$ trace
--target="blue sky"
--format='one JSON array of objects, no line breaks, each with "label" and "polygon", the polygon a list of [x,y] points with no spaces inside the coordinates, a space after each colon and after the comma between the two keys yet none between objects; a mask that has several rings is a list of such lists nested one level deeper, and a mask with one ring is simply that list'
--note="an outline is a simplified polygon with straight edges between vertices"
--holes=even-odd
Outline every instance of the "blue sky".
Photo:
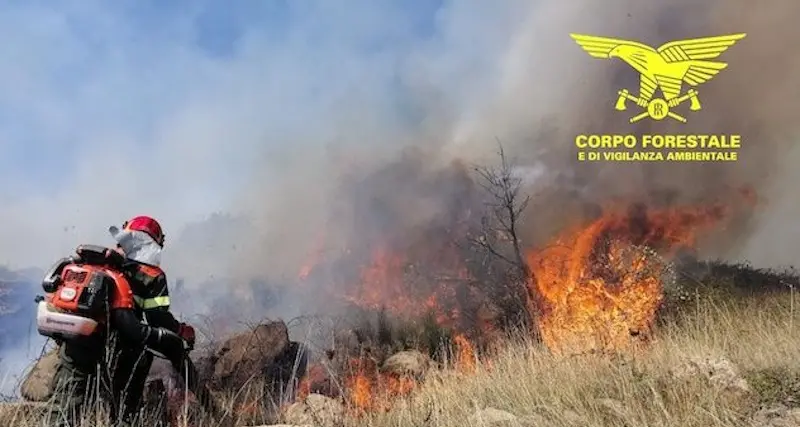
[{"label": "blue sky", "polygon": [[489,90],[497,64],[530,2],[511,0],[498,7],[476,0],[457,1],[393,0],[201,1],[187,2],[73,0],[60,2],[16,1],[0,3],[0,23],[5,33],[0,49],[0,241],[20,244],[0,247],[0,260],[13,266],[40,265],[82,240],[104,240],[106,225],[143,212],[159,217],[173,235],[183,226],[215,212],[246,211],[264,217],[285,215],[274,212],[277,199],[295,198],[289,191],[320,200],[331,179],[322,151],[338,147],[392,146],[413,139],[438,116],[452,120],[478,95]]},{"label": "blue sky", "polygon": [[[193,69],[173,69],[168,76],[153,63],[177,47],[209,62],[233,60],[241,54],[243,39],[254,36],[269,49],[277,48],[299,33],[307,44],[323,52],[332,35],[349,29],[358,32],[359,28],[342,28],[353,24],[352,20],[334,20],[335,15],[322,16],[310,22],[304,20],[309,11],[320,7],[315,2],[261,1],[246,0],[234,2],[206,1],[187,3],[148,1],[133,2],[15,2],[1,6],[9,27],[19,31],[6,32],[5,68],[18,68],[20,55],[36,62],[38,66],[28,78],[32,84],[44,84],[44,90],[65,104],[85,90],[107,66],[130,67],[127,75],[114,83],[121,96],[110,110],[108,104],[87,106],[103,110],[92,112],[92,119],[114,126],[124,117],[124,128],[133,130],[139,138],[133,143],[145,149],[153,143],[148,134],[161,111],[168,109],[195,88],[192,78]],[[65,182],[57,178],[69,170],[79,152],[71,148],[77,135],[40,126],[49,113],[33,106],[26,108],[18,102],[18,98],[10,94],[0,97],[0,126],[3,130],[3,154],[0,165],[3,172],[38,188],[52,190]],[[363,23],[371,37],[360,38],[352,47],[366,54],[401,48],[403,44],[434,36],[434,23],[441,1],[408,0],[382,2],[379,13],[391,14],[392,23],[384,27]],[[127,90],[135,83],[145,86],[157,79],[169,79],[154,92],[140,86],[134,91]],[[330,7],[331,14],[347,15],[346,7]],[[355,10],[365,2],[339,2]],[[39,55],[31,55],[31,47],[46,47]],[[23,98],[31,93],[20,93]]]}]

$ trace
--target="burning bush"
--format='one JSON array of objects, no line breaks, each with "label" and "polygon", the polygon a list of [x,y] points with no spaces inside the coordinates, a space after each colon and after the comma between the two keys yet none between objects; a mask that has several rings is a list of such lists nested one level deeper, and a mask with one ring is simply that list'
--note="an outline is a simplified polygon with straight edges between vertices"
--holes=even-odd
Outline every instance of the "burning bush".
[{"label": "burning bush", "polygon": [[721,205],[647,210],[643,205],[634,205],[626,212],[611,210],[587,226],[567,231],[546,248],[530,253],[529,260],[533,273],[533,286],[539,299],[532,302],[532,309],[542,310],[538,325],[545,343],[554,351],[612,351],[628,347],[632,343],[631,336],[647,336],[663,298],[665,272],[669,266],[662,256],[671,256],[680,249],[693,246],[698,232],[708,229],[726,218],[728,211]]},{"label": "burning bush", "polygon": [[[320,311],[330,311],[338,304],[340,313],[373,312],[384,310],[393,322],[420,323],[431,316],[439,327],[460,332],[474,338],[495,328],[499,316],[495,288],[507,282],[508,267],[474,244],[475,237],[484,235],[484,194],[474,182],[466,165],[457,162],[444,169],[430,168],[422,157],[411,155],[398,163],[385,168],[366,179],[343,185],[349,190],[341,199],[345,206],[332,223],[347,225],[337,231],[346,235],[340,240],[331,239],[329,231],[320,234],[320,244],[298,274],[303,291],[325,296]],[[355,223],[348,221],[342,217],[355,218]]]},{"label": "burning bush", "polygon": [[[548,244],[535,248],[523,238],[536,225],[525,221],[528,207],[523,181],[500,150],[500,167],[470,169],[457,162],[443,169],[429,168],[422,159],[412,156],[347,186],[350,196],[340,198],[347,207],[340,215],[355,218],[353,225],[336,231],[345,235],[334,249],[323,238],[298,275],[304,292],[314,292],[327,304],[338,301],[351,319],[354,313],[379,313],[388,325],[366,333],[364,328],[353,327],[357,345],[344,352],[333,372],[345,379],[339,382],[339,393],[350,397],[359,408],[364,390],[384,389],[390,396],[395,389],[407,390],[407,386],[379,373],[379,367],[393,352],[416,348],[442,363],[459,346],[479,353],[513,330],[528,326],[553,353],[624,350],[648,338],[674,272],[673,258],[680,250],[693,250],[699,236],[727,223],[736,209],[733,205],[712,202],[678,207],[674,200],[661,203],[619,203],[593,211],[594,218],[586,222],[576,215],[577,224],[553,237]],[[736,191],[736,195],[752,203],[752,191]]]}]

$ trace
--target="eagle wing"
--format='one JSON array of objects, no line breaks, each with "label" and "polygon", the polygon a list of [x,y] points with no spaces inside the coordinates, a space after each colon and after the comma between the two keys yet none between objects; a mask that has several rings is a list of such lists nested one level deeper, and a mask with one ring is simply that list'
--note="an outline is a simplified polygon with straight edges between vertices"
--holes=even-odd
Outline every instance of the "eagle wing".
[{"label": "eagle wing", "polygon": [[637,42],[619,39],[586,35],[576,34],[573,33],[569,35],[576,41],[576,43],[580,46],[593,57],[606,59],[609,58],[609,53],[615,48],[622,45],[635,46],[648,51],[655,52],[655,50],[648,46]]},{"label": "eagle wing", "polygon": [[687,62],[688,67],[682,79],[689,84],[695,86],[710,80],[723,69],[727,67],[725,63],[707,60],[716,58],[724,52],[731,46],[747,35],[743,33],[669,42],[659,47],[657,51],[667,64]]}]

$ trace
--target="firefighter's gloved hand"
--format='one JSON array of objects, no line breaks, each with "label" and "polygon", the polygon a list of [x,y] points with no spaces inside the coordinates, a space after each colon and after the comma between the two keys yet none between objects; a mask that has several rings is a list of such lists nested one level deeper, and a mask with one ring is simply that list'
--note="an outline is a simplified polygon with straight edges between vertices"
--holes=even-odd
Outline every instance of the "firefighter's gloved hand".
[{"label": "firefighter's gloved hand", "polygon": [[181,323],[179,327],[178,334],[187,344],[189,350],[193,350],[195,345],[196,339],[195,331],[192,326],[186,323]]}]

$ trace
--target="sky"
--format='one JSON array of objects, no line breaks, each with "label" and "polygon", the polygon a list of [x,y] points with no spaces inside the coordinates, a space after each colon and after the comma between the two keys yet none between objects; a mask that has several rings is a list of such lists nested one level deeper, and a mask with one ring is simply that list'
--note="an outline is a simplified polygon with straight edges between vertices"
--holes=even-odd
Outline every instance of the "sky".
[{"label": "sky", "polygon": [[[793,22],[784,13],[793,3],[769,10],[749,10],[746,2],[717,1],[708,3],[617,0],[602,3],[589,1],[527,0],[375,0],[211,1],[178,2],[77,0],[56,2],[15,0],[0,3],[4,41],[0,46],[0,263],[12,268],[45,267],[80,243],[108,244],[107,227],[143,213],[160,219],[171,242],[187,227],[218,213],[250,216],[270,239],[251,238],[251,248],[269,247],[247,262],[255,268],[292,266],[285,254],[298,259],[316,237],[314,226],[323,221],[339,176],[410,143],[448,142],[449,158],[479,158],[477,151],[494,153],[496,137],[522,148],[530,161],[539,134],[556,128],[558,136],[546,142],[566,148],[576,132],[602,129],[614,114],[598,107],[614,101],[611,76],[619,69],[587,58],[568,36],[571,31],[631,38],[655,44],[674,38],[747,30],[748,40],[730,51],[739,65],[724,75],[742,82],[742,98],[748,88],[777,107],[773,111],[725,98],[736,92],[719,85],[717,102],[743,106],[740,114],[710,104],[704,118],[721,123],[739,115],[776,131],[761,138],[763,144],[792,132],[790,112],[798,92],[768,83],[786,81],[795,57],[771,53],[792,37]],[[753,170],[777,170],[772,153],[783,152],[770,147],[762,159],[739,163],[732,173],[749,178]],[[652,173],[631,166],[613,165],[613,183],[622,187]],[[181,273],[206,265],[196,262],[179,268],[169,260],[184,248],[168,247],[164,261]],[[570,173],[574,165],[558,165]]]},{"label": "sky", "polygon": [[[143,212],[159,217],[173,234],[186,222],[195,221],[213,212],[230,210],[254,173],[281,161],[287,147],[297,143],[313,120],[326,121],[327,111],[354,95],[372,111],[392,111],[392,121],[416,120],[393,69],[412,51],[449,43],[441,17],[446,5],[439,1],[250,1],[226,2],[207,0],[182,4],[151,1],[67,1],[63,2],[15,1],[0,4],[0,22],[7,35],[0,52],[0,241],[19,242],[23,247],[4,244],[0,255],[9,266],[40,265],[81,238],[101,239],[108,225]],[[35,246],[25,242],[35,238]]]}]

